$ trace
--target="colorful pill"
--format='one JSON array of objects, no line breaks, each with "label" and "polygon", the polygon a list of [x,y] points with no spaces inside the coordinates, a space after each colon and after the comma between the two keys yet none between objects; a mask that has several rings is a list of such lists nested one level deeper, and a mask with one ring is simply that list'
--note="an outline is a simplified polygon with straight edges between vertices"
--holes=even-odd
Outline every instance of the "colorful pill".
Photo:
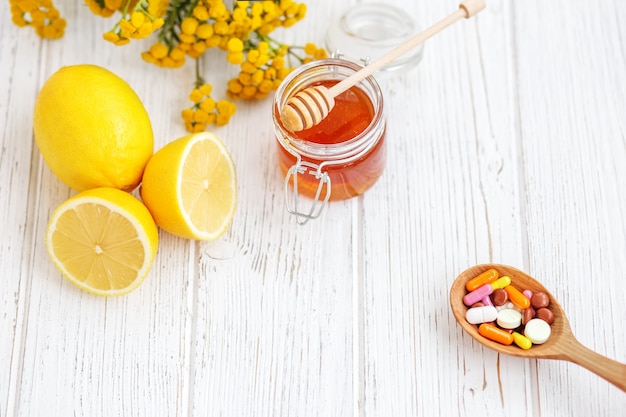
[{"label": "colorful pill", "polygon": [[491,296],[486,296],[482,298],[481,301],[485,306],[492,306],[494,305],[490,297]]},{"label": "colorful pill", "polygon": [[549,324],[543,320],[538,318],[535,318],[527,322],[524,329],[524,335],[534,344],[541,344],[546,342],[549,338],[551,333],[551,329]]},{"label": "colorful pill", "polygon": [[504,276],[497,279],[497,280],[490,284],[493,288],[494,290],[497,289],[504,288],[510,285],[511,283],[511,278],[507,276]]},{"label": "colorful pill", "polygon": [[532,307],[528,307],[530,308],[523,310],[522,315],[522,324],[524,325],[529,321],[535,317],[535,311]]},{"label": "colorful pill", "polygon": [[509,300],[514,304],[521,309],[527,309],[531,304],[530,300],[525,295],[512,285],[507,286],[503,289],[507,292]]},{"label": "colorful pill", "polygon": [[491,296],[494,305],[497,306],[501,306],[507,303],[508,299],[508,295],[504,289],[498,289],[494,290]]},{"label": "colorful pill", "polygon": [[513,342],[513,336],[512,334],[493,325],[484,323],[479,326],[478,331],[482,336],[486,338],[505,345],[511,345]]},{"label": "colorful pill", "polygon": [[486,284],[467,294],[463,297],[463,301],[466,306],[470,306],[476,302],[481,301],[485,296],[489,296],[493,291],[493,287],[489,284]]},{"label": "colorful pill", "polygon": [[486,284],[492,283],[497,279],[499,275],[496,269],[490,269],[469,280],[466,284],[466,288],[468,292],[473,291]]},{"label": "colorful pill", "polygon": [[532,346],[532,342],[528,338],[521,334],[517,332],[513,332],[512,334],[514,343],[521,348],[527,350],[531,348]]},{"label": "colorful pill", "polygon": [[519,311],[512,309],[506,309],[498,311],[497,316],[497,323],[501,328],[506,329],[514,329],[520,326],[522,319],[522,315]]},{"label": "colorful pill", "polygon": [[533,292],[531,290],[527,289],[522,292],[528,299],[531,299],[533,294]]},{"label": "colorful pill", "polygon": [[544,307],[537,310],[536,311],[535,316],[545,321],[550,325],[554,322],[554,313],[550,310],[549,309]]},{"label": "colorful pill", "polygon": [[481,307],[476,307],[468,309],[465,316],[467,321],[471,324],[476,324],[488,322],[492,322],[496,320],[498,316],[497,310],[492,306],[483,306]]},{"label": "colorful pill", "polygon": [[536,310],[540,308],[548,307],[549,303],[550,302],[549,297],[546,293],[542,292],[538,292],[533,294],[531,298],[531,304]]},{"label": "colorful pill", "polygon": [[490,284],[485,284],[464,296],[463,301],[466,306],[470,306],[476,302],[481,301],[483,297],[490,295],[495,289],[499,288],[503,288],[510,285],[510,277],[501,277],[495,281]]}]

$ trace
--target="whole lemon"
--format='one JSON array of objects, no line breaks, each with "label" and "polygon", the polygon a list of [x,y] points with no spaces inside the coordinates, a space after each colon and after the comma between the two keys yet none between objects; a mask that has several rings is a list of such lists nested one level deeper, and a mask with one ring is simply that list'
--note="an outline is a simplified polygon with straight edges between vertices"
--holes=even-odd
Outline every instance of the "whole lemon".
[{"label": "whole lemon", "polygon": [[39,93],[35,103],[33,127],[36,142],[44,159],[54,174],[68,186],[78,191],[100,187],[111,187],[131,192],[140,183],[145,166],[153,152],[153,133],[149,117],[139,97],[125,81],[107,69],[93,65],[75,65],[61,68],[46,81]]}]

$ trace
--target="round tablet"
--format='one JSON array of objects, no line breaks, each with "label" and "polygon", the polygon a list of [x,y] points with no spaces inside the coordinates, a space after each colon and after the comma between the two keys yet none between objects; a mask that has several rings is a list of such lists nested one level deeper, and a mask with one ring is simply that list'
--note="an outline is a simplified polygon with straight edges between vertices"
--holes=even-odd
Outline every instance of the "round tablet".
[{"label": "round tablet", "polygon": [[524,335],[531,340],[533,344],[541,344],[545,342],[549,339],[551,333],[551,329],[549,324],[543,320],[538,318],[534,318],[526,323],[524,331]]},{"label": "round tablet", "polygon": [[519,311],[512,309],[503,309],[498,312],[497,320],[497,324],[502,328],[507,329],[515,329],[521,325],[522,315]]}]

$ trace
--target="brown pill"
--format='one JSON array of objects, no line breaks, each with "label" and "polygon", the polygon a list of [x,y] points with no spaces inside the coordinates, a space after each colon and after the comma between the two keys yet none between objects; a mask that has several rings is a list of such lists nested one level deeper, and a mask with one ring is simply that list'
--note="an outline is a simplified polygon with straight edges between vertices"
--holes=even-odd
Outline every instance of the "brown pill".
[{"label": "brown pill", "polygon": [[472,308],[482,307],[485,306],[484,303],[480,302],[477,302],[473,304],[469,307]]},{"label": "brown pill", "polygon": [[538,292],[533,294],[531,298],[531,306],[537,310],[538,309],[547,307],[549,304],[549,297],[546,293],[542,292]]},{"label": "brown pill", "polygon": [[552,311],[547,308],[541,308],[536,311],[536,317],[541,319],[548,323],[550,326],[554,321],[554,315]]},{"label": "brown pill", "polygon": [[491,296],[493,304],[496,306],[501,306],[507,303],[508,299],[508,295],[506,291],[503,289],[497,289],[495,290],[494,290]]},{"label": "brown pill", "polygon": [[536,314],[534,309],[531,307],[530,307],[522,311],[522,324],[524,325],[529,321],[534,318]]}]

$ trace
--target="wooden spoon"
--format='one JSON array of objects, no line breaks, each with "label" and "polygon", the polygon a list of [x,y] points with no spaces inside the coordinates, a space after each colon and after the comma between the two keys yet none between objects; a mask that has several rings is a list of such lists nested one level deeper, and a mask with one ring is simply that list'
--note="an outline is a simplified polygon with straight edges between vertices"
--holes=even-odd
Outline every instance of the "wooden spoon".
[{"label": "wooden spoon", "polygon": [[[454,316],[463,329],[482,344],[501,353],[526,358],[555,359],[563,360],[578,364],[608,381],[626,392],[626,365],[603,356],[589,349],[583,345],[574,337],[567,318],[561,306],[555,298],[545,287],[532,277],[525,273],[510,266],[494,264],[484,264],[469,268],[461,273],[454,282],[450,291],[450,303]],[[468,280],[492,268],[496,269],[500,276],[509,276],[512,284],[521,291],[528,289],[534,292],[544,292],[550,297],[549,309],[554,313],[554,321],[551,326],[551,336],[544,344],[534,345],[528,350],[524,350],[515,345],[506,346],[485,338],[478,333],[478,326],[466,322],[465,315],[468,308],[463,302],[463,297],[467,292],[464,286]]]},{"label": "wooden spoon", "polygon": [[462,18],[469,18],[485,8],[485,0],[467,0],[459,5],[459,9],[425,30],[416,35],[347,78],[336,84],[329,89],[323,86],[310,87],[298,93],[289,99],[281,111],[281,120],[284,127],[290,131],[295,132],[310,128],[318,124],[327,116],[334,106],[334,98],[340,94],[380,69],[397,58]]}]

